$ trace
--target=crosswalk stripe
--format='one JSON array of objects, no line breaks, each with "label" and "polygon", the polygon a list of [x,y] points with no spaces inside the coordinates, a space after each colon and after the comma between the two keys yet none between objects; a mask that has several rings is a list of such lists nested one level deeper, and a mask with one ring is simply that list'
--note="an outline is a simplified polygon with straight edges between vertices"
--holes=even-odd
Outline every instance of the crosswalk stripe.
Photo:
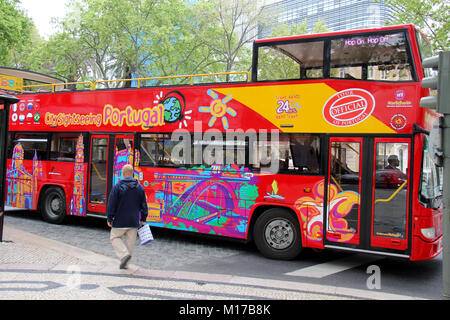
[{"label": "crosswalk stripe", "polygon": [[314,278],[322,278],[331,275],[353,268],[385,258],[380,256],[362,255],[353,255],[350,256],[315,265],[308,267],[302,268],[291,272],[285,273],[285,275],[294,276]]}]

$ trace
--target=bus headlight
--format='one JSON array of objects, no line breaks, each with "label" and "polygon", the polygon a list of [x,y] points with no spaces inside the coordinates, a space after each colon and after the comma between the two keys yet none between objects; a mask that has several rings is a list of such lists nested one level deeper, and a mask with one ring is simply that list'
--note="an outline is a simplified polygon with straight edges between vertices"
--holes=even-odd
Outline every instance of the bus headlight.
[{"label": "bus headlight", "polygon": [[422,228],[421,231],[423,236],[429,239],[434,239],[436,237],[435,228],[433,227],[429,228]]}]

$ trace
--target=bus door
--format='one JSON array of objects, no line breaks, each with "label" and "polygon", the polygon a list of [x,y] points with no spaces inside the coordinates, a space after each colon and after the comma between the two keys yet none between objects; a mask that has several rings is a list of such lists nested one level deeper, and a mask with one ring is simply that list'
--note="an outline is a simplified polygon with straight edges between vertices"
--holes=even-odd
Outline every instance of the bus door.
[{"label": "bus door", "polygon": [[329,147],[328,179],[327,198],[326,220],[324,225],[326,226],[326,242],[340,244],[348,244],[359,245],[360,241],[361,200],[362,186],[362,158],[363,138],[330,138]]},{"label": "bus door", "polygon": [[382,138],[369,138],[353,137],[349,138],[331,137],[329,141],[328,172],[328,183],[325,216],[325,245],[331,247],[335,246],[376,251],[391,249],[403,251],[408,248],[408,209],[410,139]]},{"label": "bus door", "polygon": [[370,245],[374,248],[378,247],[402,250],[406,250],[408,246],[409,195],[410,181],[409,177],[410,139],[396,139],[376,138],[374,142],[374,155],[373,168],[374,178],[372,184],[372,209]]},{"label": "bus door", "polygon": [[90,150],[88,193],[88,201],[87,203],[88,211],[102,213],[106,212],[106,202],[108,182],[108,175],[110,139],[109,135],[91,135]]},{"label": "bus door", "polygon": [[129,135],[112,134],[110,135],[92,135],[91,140],[89,180],[88,210],[91,212],[106,213],[107,197],[112,186],[116,184],[122,177],[122,167],[126,164],[134,165],[134,135]]}]

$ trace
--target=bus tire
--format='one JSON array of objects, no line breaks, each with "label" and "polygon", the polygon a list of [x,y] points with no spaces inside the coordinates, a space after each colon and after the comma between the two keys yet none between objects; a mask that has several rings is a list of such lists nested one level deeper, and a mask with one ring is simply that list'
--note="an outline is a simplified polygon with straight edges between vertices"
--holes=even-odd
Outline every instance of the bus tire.
[{"label": "bus tire", "polygon": [[66,203],[64,191],[58,187],[48,187],[44,192],[41,198],[40,209],[41,215],[44,220],[50,223],[57,224],[62,224],[66,217]]},{"label": "bus tire", "polygon": [[302,250],[301,235],[298,222],[295,216],[291,212],[286,209],[280,208],[271,208],[261,214],[256,221],[253,230],[253,237],[255,244],[258,249],[264,256],[272,259],[289,260],[296,258]]}]

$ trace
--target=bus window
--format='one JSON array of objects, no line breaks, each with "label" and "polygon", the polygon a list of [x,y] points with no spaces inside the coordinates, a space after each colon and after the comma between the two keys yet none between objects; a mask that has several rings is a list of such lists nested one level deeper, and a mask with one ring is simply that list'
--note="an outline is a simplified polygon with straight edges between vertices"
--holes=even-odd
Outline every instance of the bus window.
[{"label": "bus window", "polygon": [[319,173],[320,167],[320,139],[318,136],[298,135],[292,135],[290,138],[290,147],[292,153],[293,165],[295,169],[301,172],[314,173]]},{"label": "bus window", "polygon": [[141,166],[175,167],[182,164],[179,159],[173,159],[171,154],[176,142],[172,140],[169,134],[141,134],[140,162],[139,162]]},{"label": "bus window", "polygon": [[[429,58],[433,55],[433,51],[431,46],[427,40],[423,37],[421,33],[416,31],[416,36],[422,62],[425,58]],[[431,68],[425,68],[423,69],[425,77],[429,77],[433,75],[433,72]]]},{"label": "bus window", "polygon": [[376,146],[375,179],[373,225],[373,236],[386,237],[401,239],[405,239],[406,235],[406,230],[408,175],[409,144],[401,142],[378,142]]},{"label": "bus window", "polygon": [[436,166],[431,154],[432,152],[428,140],[429,140],[427,136],[424,136],[422,167],[420,189],[419,191],[420,199],[427,207],[438,208],[440,207],[442,198],[442,187],[443,171],[442,167]]},{"label": "bus window", "polygon": [[396,81],[408,81],[413,80],[411,64],[408,53],[409,51],[404,33],[396,33],[394,34],[379,34],[367,36],[360,36],[348,37],[331,40],[331,47],[330,74],[331,78],[373,80]]},{"label": "bus window", "polygon": [[320,169],[320,139],[318,136],[302,135],[293,135],[281,134],[278,141],[272,141],[271,139],[267,139],[267,141],[258,141],[258,148],[254,148],[253,163],[253,167],[257,169],[264,168],[275,168],[271,162],[273,160],[278,161],[278,173],[287,173],[291,172],[302,173],[319,173]]},{"label": "bus window", "polygon": [[340,233],[341,235],[359,234],[360,206],[359,199],[361,192],[361,150],[362,146],[361,139],[357,138],[333,138],[344,141],[331,141],[330,150],[330,163],[329,184],[335,187],[329,189],[333,189],[337,192],[351,194],[357,201],[351,208],[349,212],[346,214],[340,212],[337,216],[332,209],[333,205],[334,197],[330,190],[328,196],[328,206],[329,214],[342,223],[328,224],[328,231],[332,233]]},{"label": "bus window", "polygon": [[323,78],[323,59],[324,41],[309,41],[307,42],[280,44],[259,47],[258,56],[258,68],[257,81],[263,81],[287,80],[292,79]]},{"label": "bus window", "polygon": [[345,190],[351,190],[359,194],[360,174],[360,142],[343,142],[338,141],[332,142],[331,151],[330,177],[332,183],[336,185],[340,191]]},{"label": "bus window", "polygon": [[36,153],[37,159],[43,161],[47,159],[48,134],[32,133],[28,133],[24,134],[15,134],[15,140],[12,144],[15,146],[20,143],[22,147],[24,152],[24,156],[23,160],[33,160]]},{"label": "bus window", "polygon": [[65,133],[56,133],[52,135],[50,150],[50,161],[57,161],[74,162],[76,153],[76,147],[79,134]]},{"label": "bus window", "polygon": [[122,169],[124,165],[129,164],[134,165],[134,140],[133,136],[123,136],[117,135],[115,138],[114,156],[113,169],[113,185],[119,182],[119,180],[123,179],[122,173]]},{"label": "bus window", "polygon": [[220,139],[216,140],[197,140],[193,141],[193,147],[191,150],[192,165],[201,165],[208,167],[216,164],[235,165],[240,167],[246,165],[246,155],[248,143],[247,141],[238,139],[230,140],[225,140]]},{"label": "bus window", "polygon": [[155,166],[157,165],[156,156],[156,144],[150,134],[143,134],[142,136],[141,134],[140,155],[140,160],[139,162],[141,166]]}]

